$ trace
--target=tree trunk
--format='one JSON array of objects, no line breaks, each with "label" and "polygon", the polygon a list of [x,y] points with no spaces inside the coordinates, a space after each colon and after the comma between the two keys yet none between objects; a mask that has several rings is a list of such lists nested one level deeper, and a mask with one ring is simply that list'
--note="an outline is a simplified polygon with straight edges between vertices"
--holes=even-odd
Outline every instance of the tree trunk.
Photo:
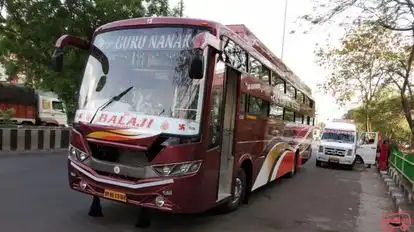
[{"label": "tree trunk", "polygon": [[407,99],[406,98],[406,97],[402,92],[401,97],[401,101],[403,108],[405,117],[407,121],[410,128],[411,133],[410,146],[409,144],[410,150],[413,149],[414,143],[414,126],[412,121],[411,112],[411,106]]},{"label": "tree trunk", "polygon": [[369,112],[369,108],[368,104],[366,104],[365,109],[365,128],[366,132],[370,132],[370,121]]}]

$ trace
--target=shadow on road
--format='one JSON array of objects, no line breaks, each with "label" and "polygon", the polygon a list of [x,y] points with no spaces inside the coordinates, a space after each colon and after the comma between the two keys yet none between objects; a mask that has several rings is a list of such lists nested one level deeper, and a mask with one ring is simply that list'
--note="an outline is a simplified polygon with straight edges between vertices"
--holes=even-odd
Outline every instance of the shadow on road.
[{"label": "shadow on road", "polygon": [[[156,211],[152,212],[152,223],[150,227],[145,229],[145,231],[159,231],[167,229],[169,231],[208,231],[207,228],[211,229],[213,224],[217,224],[217,229],[223,229],[223,222],[232,221],[237,218],[240,220],[240,218],[247,217],[252,213],[251,209],[256,207],[260,208],[259,204],[261,199],[272,200],[272,195],[289,180],[285,178],[281,178],[253,192],[249,199],[249,203],[241,205],[238,210],[227,214],[222,214],[215,208],[203,213],[197,214],[175,214],[160,212]],[[103,202],[103,212],[106,217],[100,218],[89,218],[89,223],[98,223],[106,227],[115,228],[119,226],[129,226],[133,228],[136,221],[136,216],[138,211],[136,207],[105,200]],[[83,217],[87,217],[87,205],[85,205],[85,211]],[[306,172],[303,168],[300,172]],[[222,226],[218,225],[219,221]],[[205,226],[209,223],[208,227]]]}]

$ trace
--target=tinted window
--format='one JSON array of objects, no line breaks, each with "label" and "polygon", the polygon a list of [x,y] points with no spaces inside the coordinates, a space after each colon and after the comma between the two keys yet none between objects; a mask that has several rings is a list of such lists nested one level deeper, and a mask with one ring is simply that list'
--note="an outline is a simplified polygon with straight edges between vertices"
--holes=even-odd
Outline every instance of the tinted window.
[{"label": "tinted window", "polygon": [[295,113],[295,122],[298,123],[302,124],[303,122],[303,115],[299,114],[300,113]]},{"label": "tinted window", "polygon": [[247,70],[247,53],[238,45],[229,39],[225,37],[224,38],[224,42],[225,40],[224,46],[224,50],[222,54],[222,57],[225,62],[231,65],[235,68],[246,72]]},{"label": "tinted window", "polygon": [[250,60],[249,73],[254,77],[259,79],[261,75],[262,71],[262,65],[259,61],[254,58],[250,56]]},{"label": "tinted window", "polygon": [[268,84],[270,84],[270,71],[266,66],[262,65],[262,68],[261,72],[262,70],[260,77],[259,77],[260,79]]},{"label": "tinted window", "polygon": [[309,97],[305,96],[305,101],[304,103],[306,106],[310,106],[310,101]]},{"label": "tinted window", "polygon": [[295,89],[291,84],[287,83],[286,86],[286,91],[287,95],[293,98],[296,98],[296,91]]},{"label": "tinted window", "polygon": [[263,65],[257,60],[254,57],[250,56],[249,61],[250,59],[250,64],[249,73],[253,75],[252,76],[257,78],[267,83],[268,84],[270,84],[270,71],[267,67]]},{"label": "tinted window", "polygon": [[268,102],[256,97],[252,96],[249,97],[248,113],[254,115],[258,115],[267,117],[268,115],[269,104]]},{"label": "tinted window", "polygon": [[302,104],[303,102],[304,104],[304,95],[301,91],[297,91],[297,101]]},{"label": "tinted window", "polygon": [[279,75],[274,72],[272,72],[271,85],[280,91],[280,92],[285,93],[285,81],[279,77]]},{"label": "tinted window", "polygon": [[270,114],[269,112],[270,118],[271,118],[283,120],[283,107],[278,106],[273,103],[270,106]]},{"label": "tinted window", "polygon": [[289,121],[293,122],[294,120],[294,112],[286,109],[285,108],[284,113],[283,120],[288,121]]},{"label": "tinted window", "polygon": [[64,112],[64,107],[62,102],[58,101],[52,101],[52,108],[55,110]]}]

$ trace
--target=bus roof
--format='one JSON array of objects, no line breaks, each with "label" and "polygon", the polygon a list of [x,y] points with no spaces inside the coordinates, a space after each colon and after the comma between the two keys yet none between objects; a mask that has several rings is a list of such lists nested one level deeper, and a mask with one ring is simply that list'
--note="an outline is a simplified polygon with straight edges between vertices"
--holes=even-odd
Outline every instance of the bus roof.
[{"label": "bus roof", "polygon": [[293,85],[297,89],[305,93],[310,99],[314,101],[311,89],[297,76],[275,55],[243,24],[230,25],[226,26],[220,23],[214,21],[201,19],[191,18],[167,17],[143,17],[141,18],[137,18],[121,20],[108,23],[101,26],[96,29],[95,33],[98,33],[104,30],[117,29],[117,28],[151,24],[152,25],[189,25],[194,26],[207,27],[212,29],[212,34],[216,35],[222,31],[230,30],[233,34],[232,37],[238,37],[238,41],[242,41],[244,44],[238,44],[249,51],[253,50],[260,54],[263,58],[275,66],[280,70],[278,73],[283,79]]}]

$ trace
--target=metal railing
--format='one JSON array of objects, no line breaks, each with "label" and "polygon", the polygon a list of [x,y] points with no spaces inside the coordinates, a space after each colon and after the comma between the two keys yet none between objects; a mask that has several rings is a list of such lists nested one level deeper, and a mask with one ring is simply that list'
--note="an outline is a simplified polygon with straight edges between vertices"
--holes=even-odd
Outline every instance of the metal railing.
[{"label": "metal railing", "polygon": [[389,164],[395,168],[402,176],[404,176],[407,181],[414,185],[414,154],[408,154],[401,151],[397,146],[393,145],[391,145],[390,149]]}]

